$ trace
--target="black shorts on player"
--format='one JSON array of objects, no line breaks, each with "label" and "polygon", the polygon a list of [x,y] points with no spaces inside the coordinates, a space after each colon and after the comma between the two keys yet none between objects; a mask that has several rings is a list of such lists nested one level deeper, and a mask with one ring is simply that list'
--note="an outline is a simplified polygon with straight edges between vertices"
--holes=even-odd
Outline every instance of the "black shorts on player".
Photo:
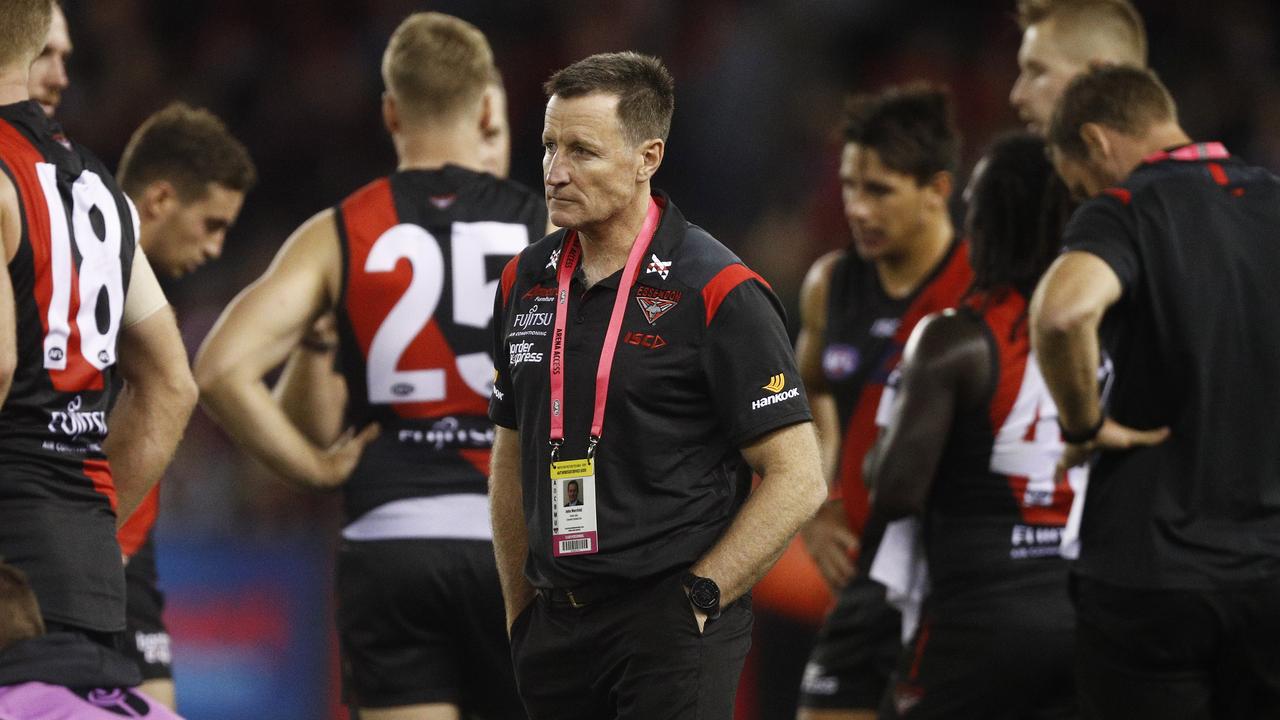
[{"label": "black shorts on player", "polygon": [[901,614],[886,602],[884,586],[859,574],[841,592],[834,607],[823,626],[804,672],[800,701],[801,707],[820,709],[877,708],[900,652]]},{"label": "black shorts on player", "polygon": [[152,534],[125,567],[126,589],[126,629],[119,645],[121,652],[137,664],[145,681],[173,679],[170,635],[162,617],[165,601],[164,593],[159,588],[154,537]]},{"label": "black shorts on player", "polygon": [[337,556],[337,621],[343,654],[343,694],[346,702],[361,709],[448,702],[469,710],[469,717],[502,720],[525,717],[511,668],[502,597],[491,543],[477,540],[401,539],[343,542]]},{"label": "black shorts on player", "polygon": [[[880,709],[880,720],[948,720],[960,718],[981,718],[985,720],[1068,720],[1078,717],[1072,669],[1073,630],[1060,624],[1039,626],[1034,612],[1005,612],[984,621],[937,624],[926,607],[923,621],[909,652],[904,652]],[[974,608],[976,614],[992,614],[991,604]],[[1016,615],[1031,623],[1017,621]]]}]

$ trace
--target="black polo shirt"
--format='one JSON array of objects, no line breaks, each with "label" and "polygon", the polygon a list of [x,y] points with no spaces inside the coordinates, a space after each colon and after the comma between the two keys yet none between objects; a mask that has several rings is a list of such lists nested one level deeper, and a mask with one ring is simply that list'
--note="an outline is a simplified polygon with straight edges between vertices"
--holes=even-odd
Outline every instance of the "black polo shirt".
[{"label": "black polo shirt", "polygon": [[[749,493],[751,473],[737,448],[772,430],[811,419],[780,306],[766,282],[705,231],[688,223],[666,196],[658,194],[662,217],[627,303],[614,361],[601,440],[595,457],[599,553],[555,558],[551,549],[550,408],[549,360],[559,256],[566,232],[560,230],[528,248],[506,268],[495,302],[495,361],[497,373],[489,414],[494,423],[520,431],[524,511],[530,552],[525,574],[535,586],[566,588],[601,580],[638,580],[690,566],[708,551],[731,521]],[[622,271],[585,290],[580,267],[573,280],[566,325],[564,442],[560,459],[584,458],[594,408],[595,374]]]},{"label": "black polo shirt", "polygon": [[1107,410],[1117,422],[1140,428],[1171,427],[1171,438],[1161,446],[1102,454],[1091,475],[1081,527],[1079,573],[1125,586],[1206,589],[1280,578],[1280,180],[1262,168],[1249,167],[1213,144],[1187,146],[1140,165],[1120,187],[1108,190],[1079,209],[1066,229],[1065,249],[1090,253],[1107,262],[1123,285],[1123,296],[1103,320],[1103,349],[1114,361],[1115,379]]}]

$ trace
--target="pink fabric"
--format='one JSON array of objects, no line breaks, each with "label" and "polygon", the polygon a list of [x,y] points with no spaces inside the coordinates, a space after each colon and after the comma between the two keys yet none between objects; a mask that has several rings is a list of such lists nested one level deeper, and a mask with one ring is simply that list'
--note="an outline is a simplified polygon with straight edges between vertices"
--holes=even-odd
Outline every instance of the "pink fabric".
[{"label": "pink fabric", "polygon": [[144,718],[148,720],[182,720],[179,716],[137,690],[127,689],[95,690],[83,697],[64,687],[37,682],[0,687],[0,720],[120,720],[124,718]]}]

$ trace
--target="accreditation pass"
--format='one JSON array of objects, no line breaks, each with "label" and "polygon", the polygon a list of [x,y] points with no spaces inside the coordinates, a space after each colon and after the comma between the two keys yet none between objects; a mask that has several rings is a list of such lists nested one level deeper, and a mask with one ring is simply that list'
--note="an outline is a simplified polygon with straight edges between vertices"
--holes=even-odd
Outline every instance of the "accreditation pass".
[{"label": "accreditation pass", "polygon": [[551,496],[552,540],[553,556],[558,557],[597,553],[599,549],[597,526],[594,466],[592,458],[552,462],[551,470],[552,491]]}]

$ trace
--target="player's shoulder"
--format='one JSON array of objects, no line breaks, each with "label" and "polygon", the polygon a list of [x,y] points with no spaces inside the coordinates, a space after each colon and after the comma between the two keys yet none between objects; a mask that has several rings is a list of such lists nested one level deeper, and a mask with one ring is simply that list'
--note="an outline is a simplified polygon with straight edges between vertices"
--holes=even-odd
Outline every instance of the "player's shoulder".
[{"label": "player's shoulder", "polygon": [[108,187],[118,191],[118,186],[113,173],[109,168],[97,155],[92,149],[74,140],[66,140],[72,147],[74,154],[78,156],[86,169],[91,170],[101,178]]},{"label": "player's shoulder", "polygon": [[475,185],[483,191],[497,198],[509,200],[516,203],[543,202],[542,195],[520,182],[509,178],[501,178],[488,173],[476,173]]},{"label": "player's shoulder", "polygon": [[436,194],[429,199],[442,210],[452,204],[452,210],[459,219],[471,221],[490,220],[518,220],[522,222],[534,222],[545,228],[545,203],[541,195],[516,180],[500,178],[489,173],[451,165],[437,171],[436,177],[423,178],[436,189]]},{"label": "player's shoulder", "polygon": [[825,297],[829,294],[833,276],[842,265],[847,264],[850,250],[846,248],[826,252],[812,263],[806,274],[801,287],[801,297]]},{"label": "player's shoulder", "polygon": [[391,177],[383,176],[372,180],[355,190],[337,202],[334,208],[329,208],[313,217],[313,220],[326,211],[332,213],[333,209],[337,208],[346,213],[373,203],[391,203]]},{"label": "player's shoulder", "polygon": [[983,314],[966,305],[959,308],[951,308],[929,314],[922,319],[913,330],[910,343],[930,354],[941,355],[945,354],[948,348],[958,343],[986,337],[989,330],[989,321]]},{"label": "player's shoulder", "polygon": [[949,309],[929,314],[919,322],[913,330],[904,350],[904,359],[912,368],[926,372],[950,375],[957,373],[976,378],[985,375],[980,371],[989,365],[993,353],[991,329],[982,316],[963,307]]}]

